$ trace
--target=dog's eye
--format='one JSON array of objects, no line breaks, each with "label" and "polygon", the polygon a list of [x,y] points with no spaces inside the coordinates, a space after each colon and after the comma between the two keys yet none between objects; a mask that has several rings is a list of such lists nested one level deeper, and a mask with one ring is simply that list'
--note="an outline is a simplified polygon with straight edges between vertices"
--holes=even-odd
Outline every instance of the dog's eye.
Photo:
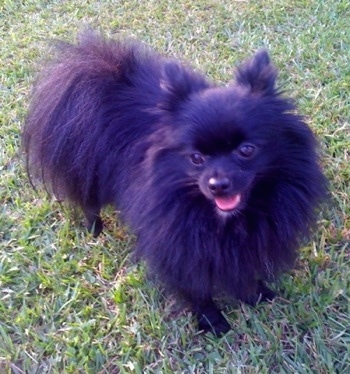
[{"label": "dog's eye", "polygon": [[245,144],[241,146],[240,146],[238,150],[239,155],[244,158],[249,158],[253,156],[256,150],[256,148],[254,145],[250,144]]},{"label": "dog's eye", "polygon": [[193,164],[198,165],[202,165],[204,162],[205,161],[203,156],[199,153],[193,153],[191,156],[191,160]]}]

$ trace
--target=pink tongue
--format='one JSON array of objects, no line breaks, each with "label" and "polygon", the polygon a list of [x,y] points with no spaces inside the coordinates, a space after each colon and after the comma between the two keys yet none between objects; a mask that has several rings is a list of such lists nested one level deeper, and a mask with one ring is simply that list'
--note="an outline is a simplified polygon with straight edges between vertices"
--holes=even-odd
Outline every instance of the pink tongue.
[{"label": "pink tongue", "polygon": [[229,211],[235,209],[239,204],[241,200],[241,195],[239,194],[229,197],[221,198],[216,198],[215,200],[217,207],[221,210],[225,211]]}]

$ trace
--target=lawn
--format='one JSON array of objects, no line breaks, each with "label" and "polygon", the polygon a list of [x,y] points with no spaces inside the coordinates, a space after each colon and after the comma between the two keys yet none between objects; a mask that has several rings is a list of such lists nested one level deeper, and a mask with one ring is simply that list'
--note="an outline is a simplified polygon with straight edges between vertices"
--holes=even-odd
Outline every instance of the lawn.
[{"label": "lawn", "polygon": [[[0,4],[0,311],[0,373],[36,373],[346,373],[350,372],[350,47],[350,4],[348,0],[245,1],[203,0],[128,0],[84,1],[2,0]],[[40,64],[50,53],[50,42],[53,38],[74,41],[77,31],[89,24],[109,36],[126,35],[141,39],[163,53],[189,62],[214,80],[225,83],[230,79],[234,66],[262,47],[267,48],[280,71],[279,84],[293,97],[320,141],[324,170],[330,181],[330,200],[320,213],[318,227],[311,241],[302,248],[296,268],[274,285],[281,296],[272,302],[254,308],[236,303],[223,305],[225,314],[234,328],[222,338],[197,333],[194,319],[178,300],[163,293],[161,288],[149,279],[143,264],[134,264],[129,258],[134,240],[110,208],[103,213],[108,228],[96,240],[84,230],[81,216],[47,197],[44,191],[34,192],[26,176],[20,149],[21,130],[30,98],[30,89]]]}]

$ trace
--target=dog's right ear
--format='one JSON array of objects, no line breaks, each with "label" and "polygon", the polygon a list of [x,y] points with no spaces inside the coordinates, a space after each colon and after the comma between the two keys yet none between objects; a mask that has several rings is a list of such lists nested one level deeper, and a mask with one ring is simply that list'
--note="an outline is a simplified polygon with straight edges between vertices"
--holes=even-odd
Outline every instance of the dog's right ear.
[{"label": "dog's right ear", "polygon": [[277,71],[270,61],[270,58],[266,50],[260,50],[250,59],[237,69],[235,74],[236,80],[236,84],[248,90],[252,94],[264,96],[273,95],[276,93],[276,89],[275,85],[277,76]]},{"label": "dog's right ear", "polygon": [[165,102],[160,103],[162,108],[171,111],[176,110],[181,103],[187,100],[192,93],[197,92],[209,87],[209,85],[201,75],[192,71],[184,66],[173,60],[168,60],[163,66],[162,74],[160,82],[160,87],[165,95]]}]

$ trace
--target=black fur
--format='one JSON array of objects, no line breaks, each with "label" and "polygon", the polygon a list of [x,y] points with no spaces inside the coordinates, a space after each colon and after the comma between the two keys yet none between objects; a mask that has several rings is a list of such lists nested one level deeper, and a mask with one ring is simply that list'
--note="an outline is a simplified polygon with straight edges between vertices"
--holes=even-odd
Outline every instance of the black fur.
[{"label": "black fur", "polygon": [[229,325],[213,302],[215,294],[223,293],[252,304],[260,300],[272,299],[275,295],[264,283],[293,266],[300,241],[309,236],[310,229],[315,220],[315,211],[326,192],[326,183],[318,163],[315,138],[289,99],[284,98],[275,86],[276,74],[265,51],[260,51],[237,70],[235,80],[225,88],[208,82],[204,77],[176,61],[164,58],[143,45],[135,42],[106,40],[91,32],[85,32],[77,45],[61,44],[56,58],[44,69],[35,86],[33,98],[24,130],[23,139],[31,180],[41,180],[56,197],[81,207],[85,214],[88,227],[97,236],[103,228],[99,209],[108,204],[114,204],[137,237],[136,255],[146,261],[149,267],[166,286],[182,295],[191,305],[198,318],[200,328],[218,334],[228,331]]}]

